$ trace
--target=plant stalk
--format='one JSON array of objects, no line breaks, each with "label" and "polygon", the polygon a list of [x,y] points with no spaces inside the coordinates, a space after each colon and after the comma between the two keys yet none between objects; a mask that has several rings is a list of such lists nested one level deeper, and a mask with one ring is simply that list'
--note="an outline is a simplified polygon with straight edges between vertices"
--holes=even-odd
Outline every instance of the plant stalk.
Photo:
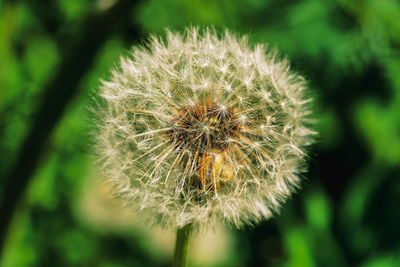
[{"label": "plant stalk", "polygon": [[188,224],[180,228],[177,229],[176,239],[175,250],[174,256],[173,267],[186,267],[188,249],[189,243],[189,239],[193,229],[192,224]]}]

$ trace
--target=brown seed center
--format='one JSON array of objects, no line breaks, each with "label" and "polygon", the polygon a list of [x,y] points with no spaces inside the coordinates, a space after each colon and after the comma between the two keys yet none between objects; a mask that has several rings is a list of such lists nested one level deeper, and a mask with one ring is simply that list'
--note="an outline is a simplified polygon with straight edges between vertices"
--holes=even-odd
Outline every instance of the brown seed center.
[{"label": "brown seed center", "polygon": [[224,151],[229,145],[231,139],[237,137],[240,126],[239,122],[235,114],[233,109],[220,106],[212,102],[208,102],[195,105],[188,105],[179,109],[177,116],[173,119],[171,127],[172,128],[168,133],[172,145],[178,150],[188,150],[196,154],[201,154],[218,151]]}]

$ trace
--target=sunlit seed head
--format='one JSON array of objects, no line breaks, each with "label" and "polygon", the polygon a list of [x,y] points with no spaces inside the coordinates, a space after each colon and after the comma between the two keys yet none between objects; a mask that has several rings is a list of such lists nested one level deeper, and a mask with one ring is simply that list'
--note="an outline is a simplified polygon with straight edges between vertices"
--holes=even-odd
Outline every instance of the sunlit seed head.
[{"label": "sunlit seed head", "polygon": [[268,51],[265,45],[250,45],[246,37],[239,37],[227,31],[221,35],[210,29],[189,28],[183,34],[168,32],[165,38],[152,37],[146,48],[134,46],[130,56],[121,60],[120,67],[113,71],[111,81],[103,83],[100,94],[105,104],[99,108],[99,130],[96,135],[98,152],[103,172],[117,188],[117,197],[139,207],[144,219],[153,224],[169,227],[179,227],[189,223],[205,228],[213,227],[217,222],[229,222],[238,227],[269,218],[278,211],[281,205],[299,185],[299,175],[303,171],[307,145],[312,143],[315,132],[310,129],[311,121],[310,99],[306,96],[306,85],[302,77],[290,71],[286,60],[281,60],[275,51]]}]

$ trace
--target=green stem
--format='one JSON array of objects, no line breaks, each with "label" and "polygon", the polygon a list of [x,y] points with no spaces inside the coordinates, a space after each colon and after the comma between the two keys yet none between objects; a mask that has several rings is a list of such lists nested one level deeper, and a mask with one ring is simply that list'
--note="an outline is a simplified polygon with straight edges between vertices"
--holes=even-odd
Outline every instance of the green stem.
[{"label": "green stem", "polygon": [[176,240],[175,251],[174,258],[173,267],[184,267],[186,266],[186,262],[188,249],[189,238],[191,234],[192,230],[192,224],[188,224],[180,228],[177,229]]}]

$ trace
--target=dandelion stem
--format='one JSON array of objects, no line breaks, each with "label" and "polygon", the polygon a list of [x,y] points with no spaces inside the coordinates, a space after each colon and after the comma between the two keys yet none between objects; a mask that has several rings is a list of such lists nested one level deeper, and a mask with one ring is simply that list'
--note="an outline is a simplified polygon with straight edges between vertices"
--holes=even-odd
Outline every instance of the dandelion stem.
[{"label": "dandelion stem", "polygon": [[177,229],[176,239],[175,250],[174,258],[173,267],[184,267],[186,266],[186,262],[189,243],[189,239],[192,231],[192,224],[188,224],[180,228]]}]

